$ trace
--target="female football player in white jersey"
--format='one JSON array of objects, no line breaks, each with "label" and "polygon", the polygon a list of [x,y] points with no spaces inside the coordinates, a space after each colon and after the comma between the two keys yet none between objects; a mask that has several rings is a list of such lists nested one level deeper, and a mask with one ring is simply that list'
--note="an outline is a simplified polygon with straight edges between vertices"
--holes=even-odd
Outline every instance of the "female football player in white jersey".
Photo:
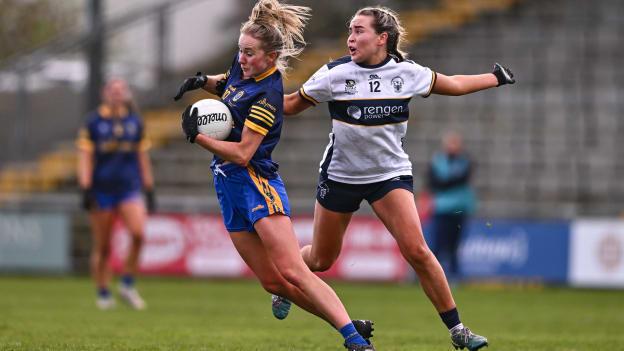
[{"label": "female football player in white jersey", "polygon": [[283,85],[281,71],[286,67],[287,59],[299,55],[305,44],[302,32],[308,16],[309,8],[282,4],[276,0],[259,0],[253,9],[248,21],[240,28],[239,51],[227,73],[223,75],[193,77],[186,79],[175,99],[179,99],[186,91],[201,88],[220,96],[232,113],[234,127],[226,141],[216,140],[198,133],[197,109],[187,108],[183,115],[182,125],[188,140],[196,143],[215,154],[211,167],[214,173],[214,183],[226,227],[238,252],[253,271],[267,291],[287,297],[306,310],[325,319],[339,331],[345,339],[344,346],[350,351],[374,351],[374,347],[366,338],[370,337],[370,324],[362,321],[351,321],[342,303],[334,291],[308,268],[302,258],[290,218],[289,204],[284,185],[277,171],[277,164],[271,160],[271,153],[279,140],[283,118]]},{"label": "female football player in white jersey", "polygon": [[343,237],[352,216],[365,198],[397,242],[403,255],[416,272],[426,294],[450,331],[452,343],[457,348],[479,349],[487,344],[487,339],[473,333],[461,323],[457,309],[443,270],[425,242],[412,191],[413,185],[411,164],[401,145],[407,126],[409,101],[414,95],[427,96],[432,93],[446,95],[462,95],[515,82],[512,73],[498,63],[491,74],[445,76],[408,60],[400,48],[405,34],[398,17],[392,10],[381,7],[367,7],[357,11],[351,20],[347,44],[349,55],[323,66],[296,92],[285,96],[284,113],[288,115],[296,114],[320,102],[328,102],[332,123],[332,132],[322,160],[314,216],[314,235],[312,244],[302,248],[301,253],[307,265],[314,271],[324,271],[331,267],[340,253]]}]

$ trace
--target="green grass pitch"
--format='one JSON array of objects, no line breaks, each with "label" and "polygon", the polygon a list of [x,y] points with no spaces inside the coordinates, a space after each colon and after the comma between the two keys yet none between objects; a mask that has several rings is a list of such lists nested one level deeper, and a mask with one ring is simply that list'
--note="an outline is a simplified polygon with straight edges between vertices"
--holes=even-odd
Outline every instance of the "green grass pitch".
[{"label": "green grass pitch", "polygon": [[[295,308],[286,320],[280,321],[273,318],[270,309],[270,296],[254,281],[225,281],[146,278],[139,281],[139,287],[148,303],[147,311],[136,312],[121,304],[113,311],[98,311],[94,303],[94,288],[87,278],[23,277],[0,276],[0,350],[255,350],[259,351],[294,350],[343,350],[340,335],[322,321]],[[453,289],[463,322],[491,340],[489,350],[541,350],[558,351],[593,350],[624,350],[624,292],[562,289],[506,289],[475,287],[461,287]],[[344,301],[352,317],[373,319],[376,324],[374,342],[378,351],[411,350],[452,350],[446,330],[418,285],[360,284],[331,283]]]}]

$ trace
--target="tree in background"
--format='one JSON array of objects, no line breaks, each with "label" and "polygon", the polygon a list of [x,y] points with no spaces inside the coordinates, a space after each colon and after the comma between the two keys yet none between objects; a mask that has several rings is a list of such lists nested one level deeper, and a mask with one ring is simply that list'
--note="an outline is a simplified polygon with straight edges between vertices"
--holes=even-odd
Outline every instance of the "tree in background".
[{"label": "tree in background", "polygon": [[17,54],[32,50],[54,38],[73,27],[79,18],[76,14],[76,1],[32,0],[0,0],[0,44],[0,61]]}]

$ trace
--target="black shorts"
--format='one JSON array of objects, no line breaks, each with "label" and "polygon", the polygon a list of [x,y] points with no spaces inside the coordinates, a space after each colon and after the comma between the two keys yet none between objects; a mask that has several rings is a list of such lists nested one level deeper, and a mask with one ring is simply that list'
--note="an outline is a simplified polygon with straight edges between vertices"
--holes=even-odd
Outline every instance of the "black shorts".
[{"label": "black shorts", "polygon": [[346,213],[354,212],[359,209],[361,201],[365,199],[371,204],[376,201],[384,197],[386,194],[395,189],[405,189],[413,193],[413,177],[409,175],[405,175],[378,182],[365,184],[351,184],[334,181],[321,176],[318,182],[316,199],[326,209],[337,212]]}]

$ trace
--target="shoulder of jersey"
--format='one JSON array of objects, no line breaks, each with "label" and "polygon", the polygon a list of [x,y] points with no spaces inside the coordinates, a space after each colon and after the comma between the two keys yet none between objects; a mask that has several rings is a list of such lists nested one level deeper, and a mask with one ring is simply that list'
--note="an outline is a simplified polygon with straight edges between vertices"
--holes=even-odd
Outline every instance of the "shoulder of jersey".
[{"label": "shoulder of jersey", "polygon": [[330,70],[340,65],[348,63],[352,61],[351,58],[351,56],[347,55],[340,58],[330,62],[327,64],[327,68]]},{"label": "shoulder of jersey", "polygon": [[412,60],[408,59],[405,59],[400,61],[396,56],[392,55],[391,55],[394,60],[396,64],[411,64],[416,65],[417,63]]},{"label": "shoulder of jersey", "polygon": [[273,74],[271,75],[273,76],[259,82],[262,84],[263,82],[263,86],[260,92],[268,92],[268,90],[275,90],[273,91],[279,94],[283,94],[283,81],[281,75],[281,73],[277,72]]},{"label": "shoulder of jersey", "polygon": [[95,110],[88,112],[86,118],[86,124],[89,125],[94,123],[101,118],[96,108]]}]

